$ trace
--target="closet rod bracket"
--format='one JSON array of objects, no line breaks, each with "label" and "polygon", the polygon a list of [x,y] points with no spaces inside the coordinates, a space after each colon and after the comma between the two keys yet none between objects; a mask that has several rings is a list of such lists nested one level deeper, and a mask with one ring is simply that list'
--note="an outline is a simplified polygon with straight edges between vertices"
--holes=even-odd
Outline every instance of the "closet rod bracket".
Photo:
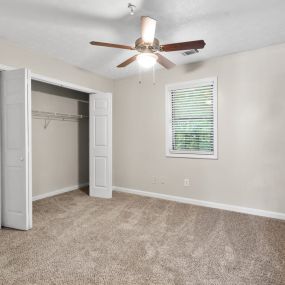
[{"label": "closet rod bracket", "polygon": [[47,128],[51,121],[50,119],[45,119],[44,122],[44,129],[48,129]]}]

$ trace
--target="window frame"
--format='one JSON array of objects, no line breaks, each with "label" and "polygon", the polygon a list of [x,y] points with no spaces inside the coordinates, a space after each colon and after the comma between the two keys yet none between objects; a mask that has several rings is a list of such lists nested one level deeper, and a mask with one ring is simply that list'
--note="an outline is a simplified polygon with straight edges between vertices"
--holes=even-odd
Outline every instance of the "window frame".
[{"label": "window frame", "polygon": [[[165,150],[166,154],[166,157],[186,158],[201,159],[218,159],[218,144],[217,140],[218,134],[218,106],[217,81],[217,77],[211,77],[207,78],[170,84],[165,85],[165,122],[166,126],[165,130],[166,138],[166,146]],[[213,93],[213,102],[214,124],[214,150],[213,154],[203,154],[202,152],[184,151],[179,151],[171,150],[172,146],[172,108],[171,91],[176,89],[189,88],[205,83],[209,83],[209,81],[214,82]]]}]

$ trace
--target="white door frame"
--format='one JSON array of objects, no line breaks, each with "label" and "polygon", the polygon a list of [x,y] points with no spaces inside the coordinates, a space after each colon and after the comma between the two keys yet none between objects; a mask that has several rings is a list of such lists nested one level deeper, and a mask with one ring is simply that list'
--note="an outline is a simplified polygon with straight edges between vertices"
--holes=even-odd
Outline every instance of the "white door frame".
[{"label": "white door frame", "polygon": [[[91,95],[91,94],[104,93],[104,92],[89,88],[83,86],[60,80],[46,76],[34,73],[31,72],[31,80],[35,80],[36,81],[45,83],[73,90],[82,92]],[[1,186],[2,180],[1,175],[2,177],[1,163],[0,164],[0,230],[1,228],[1,210],[2,212],[1,206],[2,208],[1,202],[2,204],[1,195],[2,191]],[[9,66],[1,64],[0,65],[0,71],[5,71],[18,69],[17,67]],[[0,138],[2,137],[2,131],[0,127]],[[30,202],[32,205],[32,194],[30,198]],[[30,179],[32,179],[32,170],[30,174]],[[0,162],[1,162],[1,152],[0,150]],[[1,138],[0,140],[0,148],[1,150]],[[31,97],[29,101],[31,104]],[[32,155],[31,151],[30,153],[30,157]],[[31,226],[32,225],[32,221],[30,221]],[[0,122],[0,126],[1,126],[1,120]],[[31,206],[31,210],[32,212],[32,208]]]}]

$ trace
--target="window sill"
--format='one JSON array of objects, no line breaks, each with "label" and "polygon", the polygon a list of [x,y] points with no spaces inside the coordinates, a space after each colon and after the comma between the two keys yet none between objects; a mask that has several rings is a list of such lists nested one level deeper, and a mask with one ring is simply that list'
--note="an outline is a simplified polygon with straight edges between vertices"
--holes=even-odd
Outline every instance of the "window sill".
[{"label": "window sill", "polygon": [[171,158],[179,158],[196,159],[205,159],[214,160],[218,160],[218,158],[217,154],[208,154],[210,155],[205,154],[201,154],[185,153],[177,153],[167,152],[166,155],[166,157]]}]

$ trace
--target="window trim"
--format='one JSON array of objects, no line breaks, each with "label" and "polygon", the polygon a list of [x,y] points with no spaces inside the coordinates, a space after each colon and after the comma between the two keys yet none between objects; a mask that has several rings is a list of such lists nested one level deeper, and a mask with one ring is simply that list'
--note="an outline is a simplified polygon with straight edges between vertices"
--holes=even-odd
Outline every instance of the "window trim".
[{"label": "window trim", "polygon": [[[165,134],[166,138],[165,143],[166,141],[165,147],[166,157],[186,158],[203,159],[218,159],[218,144],[217,140],[218,134],[218,111],[217,80],[217,75],[216,77],[212,77],[201,79],[169,84],[165,86]],[[213,101],[214,123],[214,154],[204,154],[199,152],[181,151],[171,151],[172,143],[172,115],[171,94],[171,90],[179,88],[187,88],[199,85],[205,82],[209,83],[207,82],[211,81],[214,83],[213,94]]]}]

